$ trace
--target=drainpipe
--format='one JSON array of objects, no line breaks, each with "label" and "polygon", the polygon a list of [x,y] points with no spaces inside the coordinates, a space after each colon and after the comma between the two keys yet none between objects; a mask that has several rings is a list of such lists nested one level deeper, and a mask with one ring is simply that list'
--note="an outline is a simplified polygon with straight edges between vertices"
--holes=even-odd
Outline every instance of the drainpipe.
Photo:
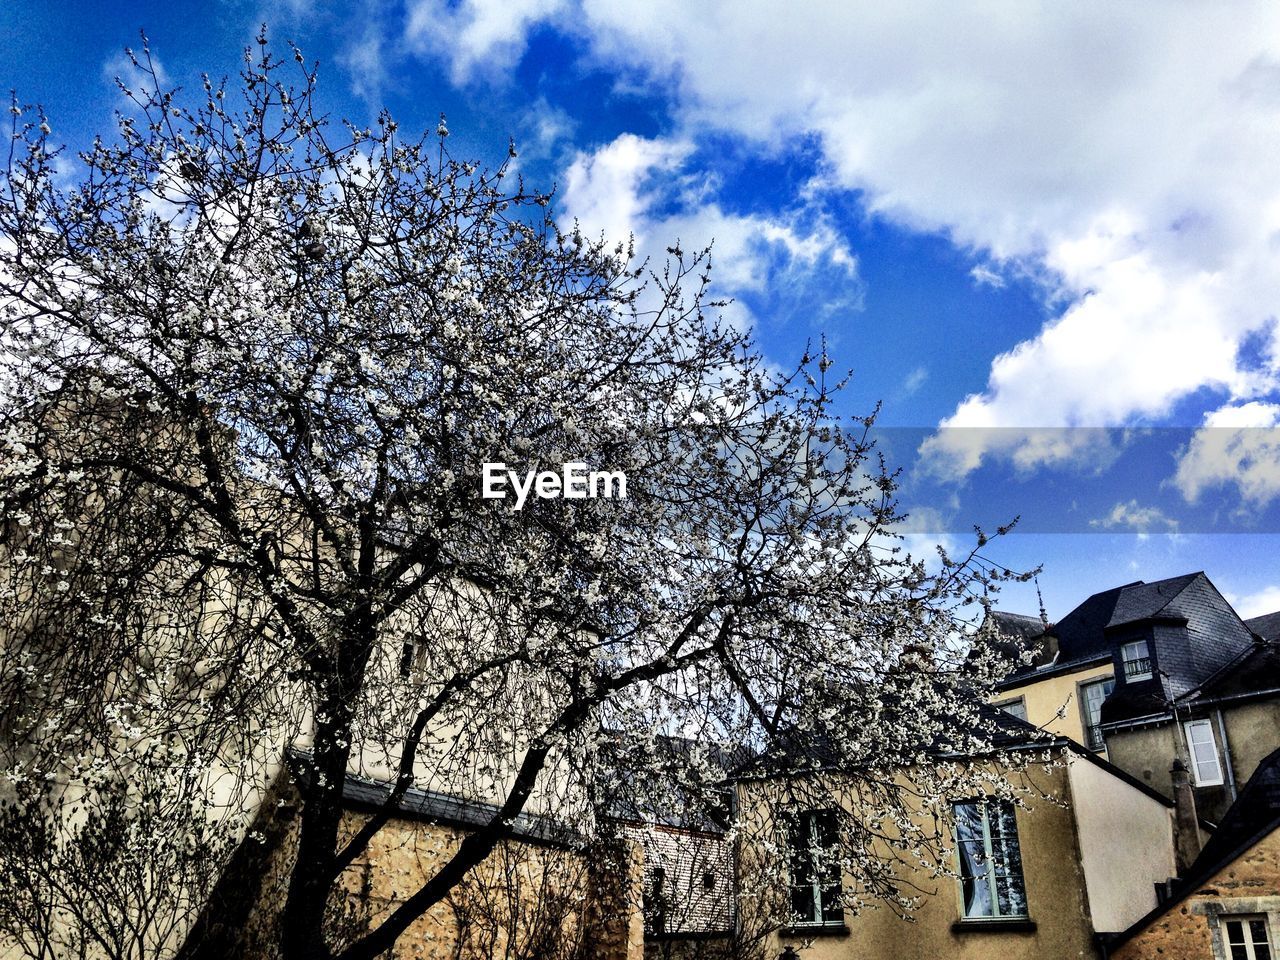
[{"label": "drainpipe", "polygon": [[1233,803],[1237,797],[1237,790],[1233,767],[1233,761],[1221,708],[1215,710],[1220,740],[1222,744],[1223,756],[1226,771],[1227,783]]},{"label": "drainpipe", "polygon": [[1175,852],[1176,868],[1179,876],[1183,876],[1197,857],[1200,851],[1199,825],[1194,796],[1187,767],[1180,758],[1174,760],[1170,771],[1172,781],[1175,818]]}]

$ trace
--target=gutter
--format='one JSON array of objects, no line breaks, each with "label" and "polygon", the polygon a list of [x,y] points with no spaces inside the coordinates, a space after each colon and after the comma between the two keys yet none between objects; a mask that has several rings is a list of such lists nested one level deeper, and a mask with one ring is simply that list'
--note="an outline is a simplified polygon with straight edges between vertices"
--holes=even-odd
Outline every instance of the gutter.
[{"label": "gutter", "polygon": [[1232,703],[1255,698],[1280,695],[1280,686],[1268,688],[1223,696],[1200,699],[1187,700],[1187,705],[1194,707],[1201,706],[1213,706]]},{"label": "gutter", "polygon": [[1019,675],[997,684],[994,689],[1001,692],[1018,688],[1036,683],[1047,678],[1066,675],[1112,662],[1112,654],[1106,653],[1085,659],[1075,660],[1061,664],[1054,664],[1027,674]]}]

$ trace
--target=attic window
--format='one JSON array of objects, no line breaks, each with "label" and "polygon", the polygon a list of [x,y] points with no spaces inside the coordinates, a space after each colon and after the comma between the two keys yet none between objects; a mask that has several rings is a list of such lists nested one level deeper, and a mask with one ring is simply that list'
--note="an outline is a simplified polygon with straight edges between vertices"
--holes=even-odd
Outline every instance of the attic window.
[{"label": "attic window", "polygon": [[1120,653],[1125,680],[1131,682],[1152,678],[1152,670],[1149,645],[1145,639],[1122,644]]},{"label": "attic window", "polygon": [[398,674],[400,678],[406,680],[411,677],[413,667],[417,651],[415,642],[407,641],[403,643],[398,665]]},{"label": "attic window", "polygon": [[995,706],[1012,716],[1024,721],[1028,720],[1026,707],[1024,699],[1021,697],[997,703],[996,702]]}]

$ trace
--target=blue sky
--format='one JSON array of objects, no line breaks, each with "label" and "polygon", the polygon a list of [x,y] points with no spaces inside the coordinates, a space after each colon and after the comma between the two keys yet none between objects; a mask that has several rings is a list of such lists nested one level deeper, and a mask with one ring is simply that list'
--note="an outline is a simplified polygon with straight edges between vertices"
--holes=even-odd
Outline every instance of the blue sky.
[{"label": "blue sky", "polygon": [[[275,41],[293,40],[321,64],[321,101],[331,115],[366,122],[385,104],[404,127],[429,128],[446,112],[454,154],[497,163],[515,138],[522,172],[539,186],[557,185],[559,216],[612,236],[635,232],[643,251],[715,242],[715,282],[774,362],[786,366],[823,335],[838,365],[854,371],[847,412],[862,414],[881,401],[885,442],[904,471],[903,504],[913,511],[913,549],[939,538],[958,550],[971,522],[991,526],[1021,514],[1024,531],[993,544],[987,555],[1012,567],[1045,566],[1039,584],[1051,618],[1100,588],[1203,569],[1247,616],[1280,608],[1280,329],[1275,321],[1280,283],[1280,10],[1274,3],[919,3],[604,2],[600,0],[409,0],[66,4],[10,0],[0,11],[8,46],[0,83],[46,108],[57,136],[75,147],[111,125],[122,52],[144,27],[166,76],[176,86],[235,71],[240,51],[264,21]],[[1037,594],[1030,588],[1007,591],[1002,606],[1034,613]]]}]

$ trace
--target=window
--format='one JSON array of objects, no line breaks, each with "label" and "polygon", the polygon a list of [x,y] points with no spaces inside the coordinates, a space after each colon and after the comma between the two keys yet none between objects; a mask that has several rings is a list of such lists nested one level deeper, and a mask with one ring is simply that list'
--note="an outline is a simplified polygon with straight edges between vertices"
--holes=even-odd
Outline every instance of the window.
[{"label": "window", "polygon": [[1272,953],[1266,917],[1260,916],[1223,916],[1222,920],[1225,943],[1231,960],[1271,960]]},{"label": "window", "polygon": [[1092,750],[1102,750],[1105,744],[1101,729],[1101,710],[1103,702],[1114,689],[1115,681],[1112,676],[1102,680],[1083,684],[1080,691],[1080,701],[1084,724],[1086,746]]},{"label": "window", "polygon": [[663,866],[655,866],[650,874],[647,894],[644,898],[644,907],[646,934],[664,934],[666,930],[669,906],[666,890],[666,872]]},{"label": "window", "polygon": [[839,900],[841,889],[841,869],[839,857],[837,823],[834,810],[804,812],[790,819],[788,826],[788,841],[792,914],[794,925],[843,925],[843,912]]},{"label": "window", "polygon": [[965,919],[1025,919],[1028,915],[1014,808],[1009,801],[987,799],[957,803],[954,808],[963,915]]},{"label": "window", "polygon": [[1027,713],[1024,698],[1015,699],[996,704],[997,707],[1012,716],[1025,721],[1027,720]]},{"label": "window", "polygon": [[401,654],[399,659],[398,668],[398,674],[401,680],[405,680],[410,679],[417,656],[417,644],[412,641],[405,641],[402,646]]},{"label": "window", "polygon": [[1135,681],[1149,679],[1152,675],[1152,670],[1149,646],[1147,640],[1140,640],[1123,644],[1121,648],[1121,660],[1126,681]]},{"label": "window", "polygon": [[1195,720],[1185,723],[1184,727],[1194,780],[1196,786],[1212,786],[1221,785],[1224,781],[1223,774],[1210,720]]}]

